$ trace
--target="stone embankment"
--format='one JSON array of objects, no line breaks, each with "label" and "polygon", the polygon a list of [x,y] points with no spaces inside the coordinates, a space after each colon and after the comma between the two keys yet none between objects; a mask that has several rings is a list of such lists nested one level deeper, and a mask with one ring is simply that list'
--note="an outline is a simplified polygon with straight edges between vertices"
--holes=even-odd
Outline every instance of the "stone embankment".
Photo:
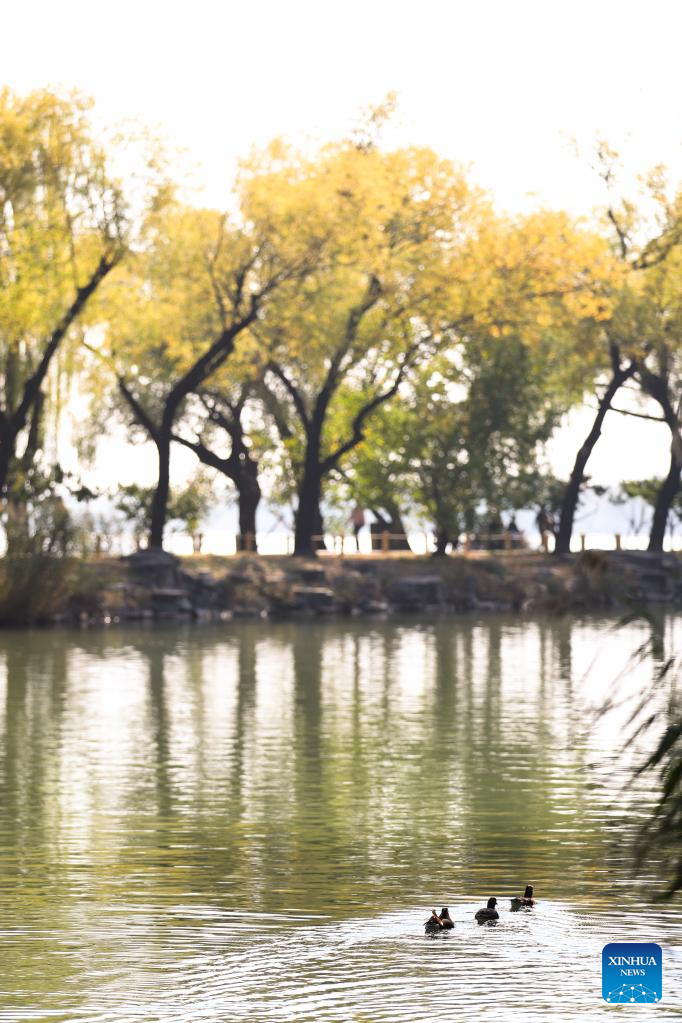
[{"label": "stone embankment", "polygon": [[88,624],[114,623],[136,620],[224,620],[241,617],[387,616],[395,614],[448,614],[495,611],[582,611],[682,604],[682,559],[675,555],[592,551],[559,557],[539,553],[519,552],[461,555],[443,558],[390,556],[301,559],[249,555],[227,558],[201,556],[179,559],[160,551],[143,551],[126,558],[97,560],[88,565],[81,585],[72,593],[67,606],[52,620]]}]

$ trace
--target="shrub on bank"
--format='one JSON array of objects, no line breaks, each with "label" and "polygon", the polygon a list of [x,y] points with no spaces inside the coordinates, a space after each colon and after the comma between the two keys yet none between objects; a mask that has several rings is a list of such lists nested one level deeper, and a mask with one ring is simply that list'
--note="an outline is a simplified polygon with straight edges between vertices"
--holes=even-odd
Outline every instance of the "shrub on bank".
[{"label": "shrub on bank", "polygon": [[37,552],[8,555],[0,561],[0,626],[26,625],[46,621],[62,612],[74,590],[77,574],[76,559]]}]

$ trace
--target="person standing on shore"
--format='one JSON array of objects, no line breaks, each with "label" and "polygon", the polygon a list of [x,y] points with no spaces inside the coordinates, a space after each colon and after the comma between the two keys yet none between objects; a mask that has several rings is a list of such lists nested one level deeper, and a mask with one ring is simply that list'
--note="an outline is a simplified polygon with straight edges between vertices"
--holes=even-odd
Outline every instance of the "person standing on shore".
[{"label": "person standing on shore", "polygon": [[365,517],[363,508],[358,504],[356,504],[351,513],[350,520],[353,530],[357,551],[359,554],[359,533],[365,524]]}]

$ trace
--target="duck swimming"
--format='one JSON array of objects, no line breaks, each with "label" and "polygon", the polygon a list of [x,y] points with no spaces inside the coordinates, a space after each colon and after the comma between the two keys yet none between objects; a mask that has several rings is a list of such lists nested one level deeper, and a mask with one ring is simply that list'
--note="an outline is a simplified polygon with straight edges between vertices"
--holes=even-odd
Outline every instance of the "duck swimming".
[{"label": "duck swimming", "polygon": [[434,908],[431,915],[425,923],[425,933],[437,933],[444,929],[444,924]]},{"label": "duck swimming", "polygon": [[533,895],[533,886],[529,884],[526,886],[523,897],[515,897],[511,898],[511,911],[514,912],[518,911],[523,908],[531,908],[536,904]]},{"label": "duck swimming", "polygon": [[444,929],[449,929],[454,928],[454,922],[451,918],[449,914],[449,909],[446,907],[442,907],[440,914],[440,918],[442,925]]},{"label": "duck swimming", "polygon": [[425,922],[425,929],[426,933],[437,933],[443,930],[454,928],[454,923],[449,914],[448,907],[443,907],[439,915],[434,908],[431,917]]},{"label": "duck swimming", "polygon": [[475,916],[476,921],[481,925],[493,922],[499,919],[499,914],[495,908],[497,900],[494,896],[488,899],[486,908],[479,909],[476,913]]}]

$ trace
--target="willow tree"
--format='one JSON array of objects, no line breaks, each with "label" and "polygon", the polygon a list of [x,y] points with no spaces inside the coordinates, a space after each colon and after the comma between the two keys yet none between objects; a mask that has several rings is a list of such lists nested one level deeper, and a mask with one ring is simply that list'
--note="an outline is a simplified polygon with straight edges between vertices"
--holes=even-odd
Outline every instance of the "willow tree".
[{"label": "willow tree", "polygon": [[268,386],[279,411],[287,453],[294,471],[296,499],[295,555],[313,554],[316,535],[322,533],[321,498],[328,475],[343,468],[344,459],[363,439],[366,424],[376,409],[396,395],[409,370],[429,353],[438,338],[443,297],[449,288],[451,264],[488,207],[458,169],[429,150],[413,148],[384,153],[373,144],[345,142],[328,147],[309,159],[298,153],[278,153],[268,185],[271,194],[285,196],[294,187],[304,199],[308,216],[297,223],[298,236],[307,244],[323,239],[318,263],[296,291],[277,296],[255,330],[265,353]]},{"label": "willow tree", "polygon": [[162,548],[170,488],[170,458],[174,431],[191,395],[198,394],[231,356],[239,339],[261,316],[273,292],[301,276],[315,255],[311,246],[301,256],[295,239],[284,237],[290,225],[284,210],[248,208],[239,204],[233,216],[172,204],[150,220],[145,247],[110,284],[104,309],[107,330],[99,352],[114,370],[117,388],[133,427],[156,446],[157,479],[150,511],[149,546]]},{"label": "willow tree", "polygon": [[5,89],[0,92],[0,383],[3,391],[0,407],[0,495],[7,492],[21,446],[31,458],[39,448],[40,420],[48,374],[91,299],[125,253],[128,222],[122,195],[108,168],[106,153],[95,137],[89,121],[90,104],[78,96],[39,91],[21,97]]}]

